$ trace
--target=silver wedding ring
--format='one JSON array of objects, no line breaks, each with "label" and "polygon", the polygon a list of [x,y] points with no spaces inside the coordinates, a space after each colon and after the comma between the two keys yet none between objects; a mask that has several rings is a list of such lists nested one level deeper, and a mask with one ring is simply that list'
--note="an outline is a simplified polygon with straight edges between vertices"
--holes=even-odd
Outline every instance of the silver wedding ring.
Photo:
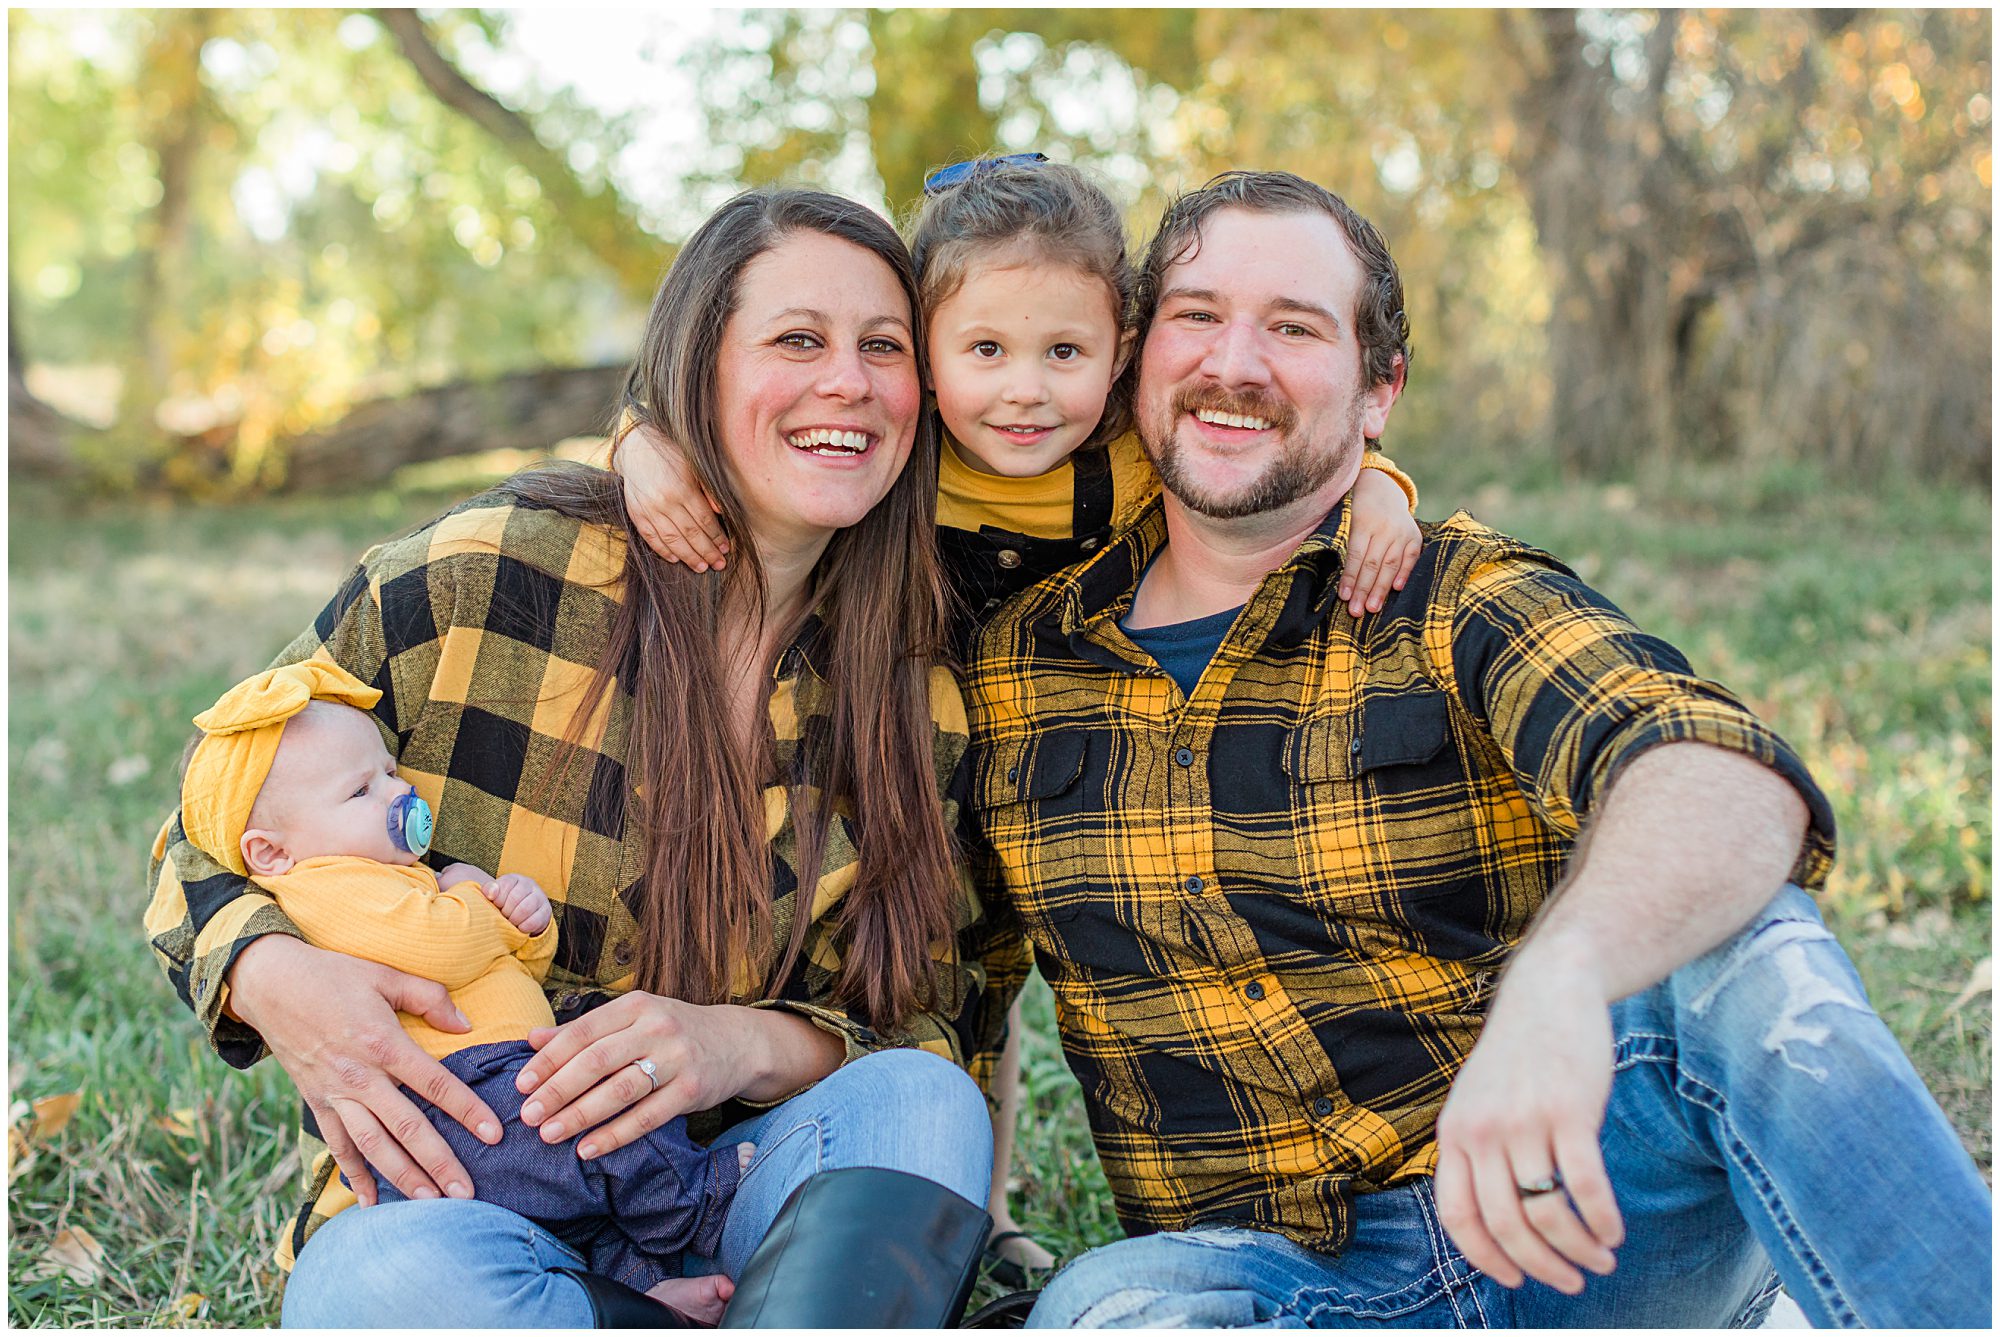
[{"label": "silver wedding ring", "polygon": [[651,1084],[651,1090],[656,1091],[659,1085],[656,1066],[652,1060],[643,1058],[632,1061],[631,1066],[637,1067],[648,1079]]}]

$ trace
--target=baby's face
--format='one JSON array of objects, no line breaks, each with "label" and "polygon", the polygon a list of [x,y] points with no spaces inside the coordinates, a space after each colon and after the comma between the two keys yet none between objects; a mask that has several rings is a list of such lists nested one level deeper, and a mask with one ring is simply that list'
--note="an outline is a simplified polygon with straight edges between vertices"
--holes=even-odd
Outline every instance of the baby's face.
[{"label": "baby's face", "polygon": [[317,701],[288,723],[257,806],[269,816],[264,824],[295,861],[324,856],[357,856],[392,864],[414,865],[420,856],[398,848],[390,833],[389,806],[413,787],[396,777],[394,764],[371,717],[351,707]]}]

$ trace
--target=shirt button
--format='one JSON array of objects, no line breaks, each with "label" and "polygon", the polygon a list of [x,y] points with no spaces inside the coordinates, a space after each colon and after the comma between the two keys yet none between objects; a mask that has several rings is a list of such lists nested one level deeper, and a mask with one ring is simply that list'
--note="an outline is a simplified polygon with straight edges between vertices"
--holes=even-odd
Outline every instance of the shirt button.
[{"label": "shirt button", "polygon": [[1330,1116],[1333,1111],[1333,1102],[1328,1098],[1323,1096],[1316,1099],[1311,1106],[1313,1114],[1322,1118]]},{"label": "shirt button", "polygon": [[1245,991],[1247,997],[1253,1001],[1261,1001],[1265,996],[1265,990],[1261,982],[1254,981],[1246,986]]},{"label": "shirt button", "polygon": [[1357,758],[1361,755],[1362,747],[1362,741],[1360,735],[1356,734],[1351,741],[1349,750],[1351,755]]},{"label": "shirt button", "polygon": [[1198,876],[1189,876],[1183,884],[1185,889],[1191,893],[1199,893],[1202,889],[1204,884],[1202,878]]},{"label": "shirt button", "polygon": [[1017,551],[1009,549],[997,553],[996,561],[1001,568],[1010,570],[1020,567],[1022,559],[1021,554]]},{"label": "shirt button", "polygon": [[558,1001],[557,1010],[567,1010],[575,1007],[580,1000],[579,995],[573,991],[562,995]]},{"label": "shirt button", "polygon": [[1100,540],[1096,537],[1091,537],[1083,540],[1080,545],[1081,549],[1086,552],[1093,551],[1099,546]]},{"label": "shirt button", "polygon": [[613,953],[614,961],[621,966],[630,965],[634,952],[632,944],[628,941],[623,941],[616,945]]},{"label": "shirt button", "polygon": [[1018,778],[1018,767],[1010,767],[1007,773],[1007,780],[1014,783]]},{"label": "shirt button", "polygon": [[1190,767],[1194,760],[1194,754],[1192,750],[1186,747],[1180,747],[1174,754],[1174,759],[1181,767]]}]

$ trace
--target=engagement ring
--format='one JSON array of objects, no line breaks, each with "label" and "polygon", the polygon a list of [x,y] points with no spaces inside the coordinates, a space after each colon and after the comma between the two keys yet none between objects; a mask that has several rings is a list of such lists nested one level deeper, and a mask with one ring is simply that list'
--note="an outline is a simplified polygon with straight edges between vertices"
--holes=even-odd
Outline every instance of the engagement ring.
[{"label": "engagement ring", "polygon": [[632,1061],[631,1065],[640,1069],[649,1080],[652,1090],[656,1091],[659,1085],[656,1068],[653,1060],[643,1058]]}]

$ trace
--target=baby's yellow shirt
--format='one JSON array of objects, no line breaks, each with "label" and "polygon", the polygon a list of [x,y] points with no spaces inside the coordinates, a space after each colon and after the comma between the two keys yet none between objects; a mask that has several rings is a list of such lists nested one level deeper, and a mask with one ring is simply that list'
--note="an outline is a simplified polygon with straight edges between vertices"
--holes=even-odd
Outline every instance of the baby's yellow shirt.
[{"label": "baby's yellow shirt", "polygon": [[311,945],[379,963],[444,985],[473,1028],[464,1034],[439,1031],[417,1015],[398,1014],[405,1031],[437,1060],[474,1045],[525,1039],[531,1029],[555,1025],[553,1013],[541,986],[556,949],[556,919],[533,937],[520,930],[469,881],[440,890],[435,873],[423,866],[399,866],[353,856],[328,856],[301,861],[287,874],[254,878],[303,932]]}]

